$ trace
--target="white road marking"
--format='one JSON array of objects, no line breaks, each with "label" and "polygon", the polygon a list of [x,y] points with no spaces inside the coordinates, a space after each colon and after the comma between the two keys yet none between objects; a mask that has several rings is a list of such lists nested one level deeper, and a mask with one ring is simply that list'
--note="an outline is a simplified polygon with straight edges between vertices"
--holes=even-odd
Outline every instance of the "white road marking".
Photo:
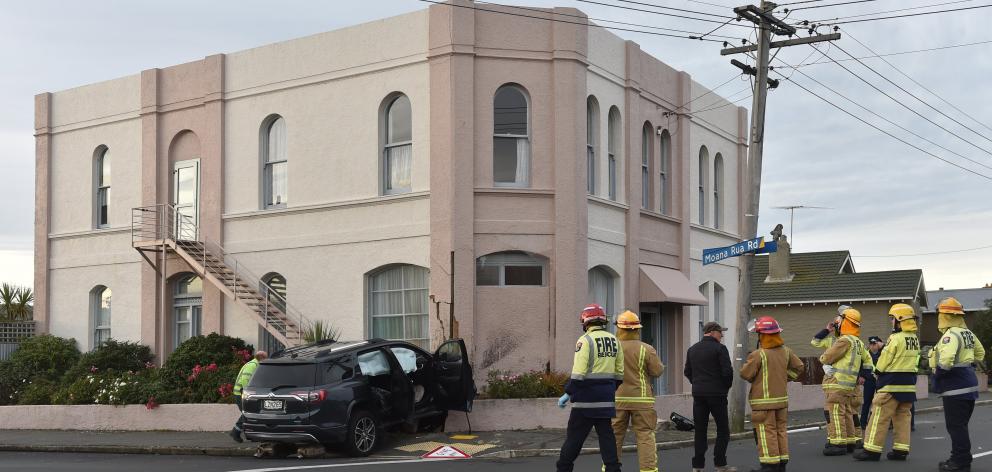
[{"label": "white road marking", "polygon": [[992,455],[992,451],[982,452],[984,453],[975,454],[974,453],[973,458],[977,458],[989,455]]},{"label": "white road marking", "polygon": [[381,461],[359,462],[301,466],[277,467],[270,468],[250,469],[228,471],[231,472],[272,472],[289,471],[332,468],[351,467],[358,467],[376,465],[385,465],[424,462],[433,462],[449,459],[421,459],[413,459],[389,461]]},{"label": "white road marking", "polygon": [[799,433],[802,432],[815,431],[821,429],[818,427],[806,427],[808,428],[804,428],[789,430],[788,429],[787,434]]},{"label": "white road marking", "polygon": [[946,439],[943,437],[925,437],[922,439],[927,440],[939,440]]}]

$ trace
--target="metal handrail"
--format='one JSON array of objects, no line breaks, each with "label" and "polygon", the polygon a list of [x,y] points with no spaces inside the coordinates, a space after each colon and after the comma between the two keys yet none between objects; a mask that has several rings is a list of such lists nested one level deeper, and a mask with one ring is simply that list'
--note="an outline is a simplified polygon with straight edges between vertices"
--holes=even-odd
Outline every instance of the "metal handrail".
[{"label": "metal handrail", "polygon": [[[281,294],[242,264],[219,244],[204,237],[200,232],[198,226],[192,218],[179,212],[172,204],[158,204],[151,206],[132,209],[132,244],[140,241],[155,240],[173,240],[179,245],[191,242],[202,245],[199,256],[199,262],[205,271],[210,271],[209,267],[217,265],[208,262],[208,255],[219,260],[223,266],[234,272],[232,277],[224,276],[222,282],[236,298],[246,294],[261,296],[261,316],[264,326],[276,329],[288,339],[303,339],[304,330],[311,326],[311,322]],[[241,283],[254,283],[258,290],[249,285],[250,291],[241,288]],[[288,332],[289,323],[295,324],[296,331],[295,336]],[[273,307],[286,316],[283,321],[273,312]]]}]

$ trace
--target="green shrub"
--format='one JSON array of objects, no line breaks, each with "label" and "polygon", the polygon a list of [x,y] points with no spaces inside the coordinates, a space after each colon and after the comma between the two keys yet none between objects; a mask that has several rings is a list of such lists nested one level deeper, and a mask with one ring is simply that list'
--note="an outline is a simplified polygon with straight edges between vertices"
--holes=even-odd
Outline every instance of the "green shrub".
[{"label": "green shrub", "polygon": [[241,364],[229,364],[225,366],[219,366],[215,364],[209,364],[205,366],[196,365],[186,379],[186,385],[179,390],[181,403],[234,403],[234,398],[232,394],[233,384],[240,369]]},{"label": "green shrub", "polygon": [[567,380],[567,374],[553,372],[547,373],[539,371],[533,371],[522,374],[511,374],[501,371],[493,370],[488,373],[487,385],[484,390],[484,397],[494,399],[535,398],[541,398],[558,397],[564,393],[564,385]]},{"label": "green shrub", "polygon": [[122,372],[140,372],[147,368],[154,360],[154,355],[149,347],[133,342],[120,342],[110,339],[105,342],[92,351],[81,355],[79,361],[66,373],[65,378],[69,382],[92,373],[109,371]]},{"label": "green shrub", "polygon": [[43,378],[39,378],[23,384],[24,386],[17,396],[17,403],[23,405],[47,405],[52,403],[52,397],[57,385],[53,382]]},{"label": "green shrub", "polygon": [[46,334],[25,339],[7,361],[0,363],[0,405],[20,403],[19,395],[24,392],[28,384],[33,384],[40,380],[46,380],[50,382],[57,382],[64,375],[67,370],[79,361],[80,355],[74,339],[66,339]]},{"label": "green shrub", "polygon": [[87,374],[58,389],[52,396],[52,403],[59,404],[100,404],[113,405],[144,404],[154,395],[157,382],[157,369],[143,369],[137,372],[130,371],[119,373],[112,371],[107,371],[100,373]]},{"label": "green shrub", "polygon": [[250,359],[253,349],[242,340],[237,338],[212,333],[208,335],[192,337],[180,345],[167,359],[161,373],[163,385],[178,388],[186,388],[187,380],[197,365],[204,366],[214,364],[221,368],[237,364],[238,368]]}]

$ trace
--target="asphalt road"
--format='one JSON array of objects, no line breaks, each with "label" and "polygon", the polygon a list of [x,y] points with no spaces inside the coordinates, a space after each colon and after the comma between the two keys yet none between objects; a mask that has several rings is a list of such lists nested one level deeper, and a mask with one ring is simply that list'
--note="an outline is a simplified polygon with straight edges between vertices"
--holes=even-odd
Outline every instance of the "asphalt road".
[{"label": "asphalt road", "polygon": [[[118,471],[162,472],[185,471],[224,472],[363,471],[394,470],[400,472],[480,472],[503,471],[512,466],[518,472],[553,471],[556,457],[508,459],[476,459],[431,461],[381,456],[359,461],[335,459],[317,460],[230,458],[224,457],[46,453],[0,453],[0,471],[71,471],[75,472]],[[950,446],[944,426],[942,413],[930,413],[917,416],[917,430],[912,437],[912,451],[908,462],[891,462],[884,459],[878,463],[858,463],[849,457],[825,457],[820,454],[825,438],[823,430],[790,433],[791,470],[804,472],[909,471],[935,471],[937,462],[946,459]],[[992,471],[992,407],[978,407],[971,421],[971,433],[975,458],[972,471]],[[757,467],[756,453],[753,441],[733,441],[728,454],[731,463],[744,471]],[[662,471],[689,471],[691,449],[659,451]],[[579,472],[598,472],[601,464],[597,456],[581,456],[574,469]],[[636,471],[636,454],[629,453],[624,456],[625,471]]]}]

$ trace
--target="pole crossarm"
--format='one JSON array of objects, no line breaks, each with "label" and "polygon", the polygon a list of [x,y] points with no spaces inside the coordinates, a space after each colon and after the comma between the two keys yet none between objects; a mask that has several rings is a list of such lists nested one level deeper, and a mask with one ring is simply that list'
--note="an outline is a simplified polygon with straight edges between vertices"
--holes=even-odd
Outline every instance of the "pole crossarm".
[{"label": "pole crossarm", "polygon": [[796,28],[775,17],[771,12],[777,5],[770,2],[764,2],[762,6],[768,8],[766,10],[754,5],[748,5],[734,8],[734,12],[739,16],[756,24],[760,24],[764,23],[774,35],[790,36],[795,35],[797,31]]},{"label": "pole crossarm", "polygon": [[[810,44],[820,42],[837,40],[841,38],[841,33],[832,33],[830,34],[825,34],[803,38],[797,38],[779,41],[774,41],[769,44],[770,49],[806,44]],[[757,45],[744,46],[722,49],[720,54],[724,56],[748,52],[752,52],[758,49]]]}]

